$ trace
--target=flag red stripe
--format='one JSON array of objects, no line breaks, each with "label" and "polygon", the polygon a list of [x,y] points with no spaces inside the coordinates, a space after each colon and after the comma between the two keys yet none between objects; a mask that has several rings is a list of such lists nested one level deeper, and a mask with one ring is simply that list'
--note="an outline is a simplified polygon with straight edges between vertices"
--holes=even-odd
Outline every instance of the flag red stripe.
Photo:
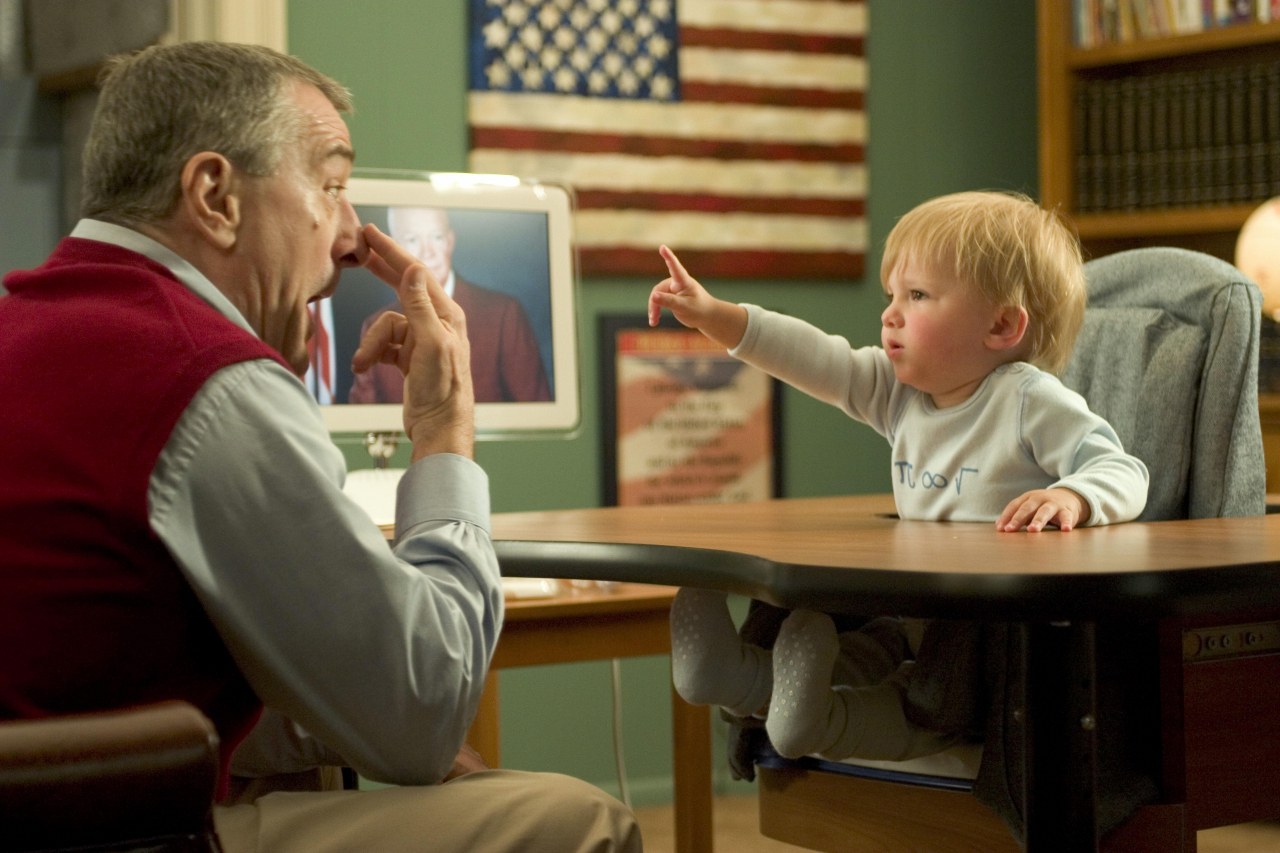
[{"label": "flag red stripe", "polygon": [[[608,110],[598,117],[599,128],[569,131],[506,126],[470,127],[472,151],[562,155],[613,155],[641,158],[683,158],[734,163],[804,164],[857,167],[866,162],[865,144],[850,131],[834,144],[823,144],[798,133],[793,140],[773,141],[726,126],[724,132],[734,138],[718,141],[701,132],[693,139],[671,136],[659,119],[634,136],[612,124]],[[666,213],[691,212],[823,217],[832,222],[865,220],[866,201],[855,171],[840,172],[837,198],[814,196],[812,190],[800,190],[805,196],[779,198],[755,195],[751,185],[732,188],[726,196],[703,190],[672,192],[638,183],[634,190],[609,190],[583,186],[569,171],[565,177],[576,182],[577,204],[580,211],[647,211],[660,218]],[[680,102],[691,106],[722,105],[781,109],[795,114],[795,126],[805,127],[806,109],[851,117],[851,121],[866,110],[866,86],[850,71],[850,78],[775,85],[708,78],[681,79]],[[684,260],[702,275],[751,278],[820,278],[850,280],[862,276],[865,257],[861,250],[810,252],[783,247],[755,250],[688,248],[673,234],[672,241]],[[800,32],[742,29],[713,22],[700,25],[693,14],[679,25],[679,47],[712,52],[745,51],[772,54],[782,63],[786,54],[858,61],[866,56],[866,31],[814,27],[826,32]],[[595,248],[579,246],[580,271],[585,275],[662,275],[660,262],[651,248],[612,243]],[[865,8],[867,0],[835,0],[845,9]],[[685,72],[697,75],[691,56]],[[828,82],[843,84],[845,88],[825,88]],[[670,105],[676,115],[682,104]]]},{"label": "flag red stripe", "polygon": [[681,86],[681,101],[685,103],[707,102],[753,104],[772,106],[805,107],[810,108],[860,110],[864,109],[864,93],[859,90],[831,90],[796,88],[774,88],[744,85],[694,82],[683,82]]},{"label": "flag red stripe", "polygon": [[682,24],[680,28],[681,47],[697,47],[805,53],[825,53],[851,55],[862,55],[865,41],[863,36],[835,36],[812,33],[793,33],[770,31],[757,31],[722,28],[706,28]]},{"label": "flag red stripe", "polygon": [[728,160],[772,160],[806,162],[861,162],[864,157],[864,146],[853,144],[834,145],[756,142],[652,136],[627,136],[605,133],[550,131],[516,127],[472,126],[471,131],[471,148],[609,154],[622,154],[638,156],[674,156]]},{"label": "flag red stripe", "polygon": [[744,212],[857,218],[865,215],[865,200],[861,198],[768,197],[760,196],[742,196],[578,189],[575,193],[577,209],[626,209],[656,211],[688,211],[709,213]]},{"label": "flag red stripe", "polygon": [[[687,268],[697,270],[699,278],[791,278],[857,279],[863,275],[864,255],[859,252],[819,252],[755,250],[702,250],[676,247],[681,261]],[[579,247],[579,266],[584,275],[609,275],[630,276],[639,274],[666,275],[665,270],[655,248],[600,248]]]}]

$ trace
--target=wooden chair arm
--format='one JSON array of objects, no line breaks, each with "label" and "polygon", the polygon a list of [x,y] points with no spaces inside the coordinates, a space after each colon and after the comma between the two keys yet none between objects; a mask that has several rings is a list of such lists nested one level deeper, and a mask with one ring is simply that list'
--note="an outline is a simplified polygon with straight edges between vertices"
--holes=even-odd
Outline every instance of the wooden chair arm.
[{"label": "wooden chair arm", "polygon": [[198,709],[184,702],[172,701],[125,710],[0,723],[0,850],[51,850],[139,841],[159,844],[170,838],[210,839],[204,847],[194,846],[188,849],[216,849],[210,819],[219,770],[217,731]]}]

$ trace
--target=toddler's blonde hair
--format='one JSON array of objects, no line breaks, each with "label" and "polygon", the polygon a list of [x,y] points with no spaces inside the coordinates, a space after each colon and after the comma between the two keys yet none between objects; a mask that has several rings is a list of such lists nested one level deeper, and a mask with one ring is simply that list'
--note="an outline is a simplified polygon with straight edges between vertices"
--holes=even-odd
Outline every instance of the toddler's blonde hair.
[{"label": "toddler's blonde hair", "polygon": [[1045,210],[1024,194],[1000,191],[969,191],[942,196],[923,203],[903,216],[888,235],[881,265],[881,279],[886,282],[897,265],[909,260],[978,287],[992,305],[1024,307],[1029,315],[1024,359],[1056,375],[1065,368],[1081,325],[1087,298],[1081,251],[1075,235],[1056,213]]}]

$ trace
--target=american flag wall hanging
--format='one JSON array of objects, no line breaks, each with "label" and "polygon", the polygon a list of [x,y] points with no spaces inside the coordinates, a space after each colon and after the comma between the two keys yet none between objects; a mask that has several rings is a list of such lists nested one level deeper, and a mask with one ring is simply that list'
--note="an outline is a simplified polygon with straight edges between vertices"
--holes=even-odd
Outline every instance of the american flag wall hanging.
[{"label": "american flag wall hanging", "polygon": [[673,247],[687,267],[700,277],[808,278],[858,279],[862,274],[866,242],[865,110],[867,9],[865,0],[471,0],[469,121],[471,137],[470,170],[566,182],[576,191],[575,236],[583,275],[662,275],[655,248],[663,242]]}]

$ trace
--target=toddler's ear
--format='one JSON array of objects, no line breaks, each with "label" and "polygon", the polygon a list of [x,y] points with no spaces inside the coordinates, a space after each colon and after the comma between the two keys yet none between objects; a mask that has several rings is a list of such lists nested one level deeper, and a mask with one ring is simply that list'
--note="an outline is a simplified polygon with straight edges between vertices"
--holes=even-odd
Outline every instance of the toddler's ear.
[{"label": "toddler's ear", "polygon": [[1025,308],[1013,306],[1005,306],[997,309],[990,329],[987,336],[987,346],[993,350],[1002,351],[1017,347],[1023,341],[1028,327],[1029,317]]}]

